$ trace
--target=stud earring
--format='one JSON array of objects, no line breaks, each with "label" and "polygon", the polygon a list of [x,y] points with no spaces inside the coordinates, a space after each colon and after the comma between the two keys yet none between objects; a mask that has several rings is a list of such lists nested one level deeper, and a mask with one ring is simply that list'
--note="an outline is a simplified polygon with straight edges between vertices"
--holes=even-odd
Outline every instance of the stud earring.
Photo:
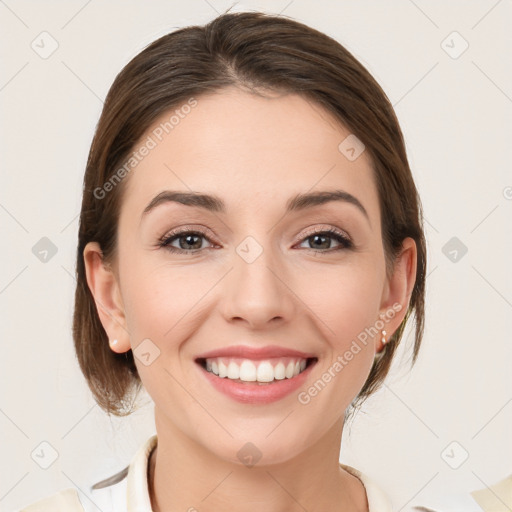
[{"label": "stud earring", "polygon": [[110,342],[111,346],[115,346],[118,342],[118,341],[119,340],[115,339]]},{"label": "stud earring", "polygon": [[381,341],[384,346],[387,342],[386,338],[386,334],[387,334],[385,330],[382,331],[382,336]]}]

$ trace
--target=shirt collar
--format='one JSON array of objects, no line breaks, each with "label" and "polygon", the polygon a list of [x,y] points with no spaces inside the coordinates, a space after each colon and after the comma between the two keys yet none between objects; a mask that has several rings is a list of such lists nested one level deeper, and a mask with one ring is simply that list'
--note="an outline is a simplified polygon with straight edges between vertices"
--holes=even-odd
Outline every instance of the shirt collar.
[{"label": "shirt collar", "polygon": [[[139,448],[132,460],[128,470],[127,479],[127,512],[152,512],[148,486],[148,466],[150,454],[157,445],[157,435],[154,434]],[[365,488],[369,507],[369,512],[392,512],[391,505],[387,497],[376,485],[370,478],[360,471],[350,466],[340,463],[341,467],[361,480]]]},{"label": "shirt collar", "polygon": [[152,451],[157,445],[157,435],[154,434],[139,448],[132,460],[128,470],[127,481],[127,512],[152,512],[148,486],[148,464],[150,455]]}]

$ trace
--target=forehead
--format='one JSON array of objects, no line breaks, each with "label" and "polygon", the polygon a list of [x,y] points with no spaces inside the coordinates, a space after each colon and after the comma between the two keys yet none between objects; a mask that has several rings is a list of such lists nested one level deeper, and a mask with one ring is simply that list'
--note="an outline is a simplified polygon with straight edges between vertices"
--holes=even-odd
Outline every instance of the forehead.
[{"label": "forehead", "polygon": [[[356,160],[350,161],[338,147],[350,135],[350,131],[319,105],[296,94],[279,95],[274,92],[265,98],[232,87],[209,95],[197,97],[170,110],[157,119],[133,149],[139,153],[137,164],[129,174],[123,210],[140,214],[155,195],[167,189],[209,193],[222,197],[228,207],[263,207],[267,210],[282,208],[292,195],[316,190],[341,189],[360,198],[371,217],[377,215],[378,201],[369,155],[364,151]],[[143,145],[150,149],[143,151]]]}]

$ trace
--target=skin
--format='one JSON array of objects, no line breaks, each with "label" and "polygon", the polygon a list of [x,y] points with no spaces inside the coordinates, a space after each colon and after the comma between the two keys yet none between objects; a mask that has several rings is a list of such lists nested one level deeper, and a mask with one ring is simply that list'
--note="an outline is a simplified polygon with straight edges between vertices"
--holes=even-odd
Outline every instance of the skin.
[{"label": "skin", "polygon": [[[158,446],[150,460],[149,490],[154,511],[226,511],[368,511],[366,493],[360,480],[340,467],[339,460],[344,413],[367,379],[375,354],[383,349],[379,333],[367,343],[307,406],[298,402],[296,392],[267,405],[241,404],[216,391],[205,379],[194,359],[201,353],[224,346],[244,344],[258,347],[275,344],[317,354],[318,361],[303,391],[317,381],[350,346],[359,333],[372,325],[397,302],[403,307],[385,327],[389,339],[404,317],[416,277],[416,247],[413,239],[405,239],[392,276],[386,276],[378,197],[368,152],[351,162],[337,148],[350,132],[323,109],[297,95],[270,94],[265,98],[232,87],[198,99],[198,105],[139,163],[123,185],[127,186],[118,227],[118,258],[112,268],[102,264],[100,247],[92,241],[84,250],[88,282],[109,340],[119,340],[111,349],[121,353],[135,348],[148,337],[161,353],[148,367],[135,358],[141,380],[154,402]],[[154,196],[166,189],[216,194],[226,202],[227,213],[216,213],[176,203],[161,204],[141,219],[142,212]],[[299,192],[342,189],[359,198],[370,219],[349,202],[332,202],[284,215],[286,201]],[[174,254],[157,245],[160,237],[185,224],[206,231],[206,238],[175,238],[171,245],[195,249],[195,253]],[[334,228],[350,236],[355,249],[344,248],[335,238],[326,238],[318,250],[306,229],[318,231]],[[261,255],[250,264],[238,255],[235,248],[249,235],[264,249]],[[257,464],[249,469],[236,455],[250,441],[263,454]],[[148,131],[144,139],[170,114],[164,115]]]}]

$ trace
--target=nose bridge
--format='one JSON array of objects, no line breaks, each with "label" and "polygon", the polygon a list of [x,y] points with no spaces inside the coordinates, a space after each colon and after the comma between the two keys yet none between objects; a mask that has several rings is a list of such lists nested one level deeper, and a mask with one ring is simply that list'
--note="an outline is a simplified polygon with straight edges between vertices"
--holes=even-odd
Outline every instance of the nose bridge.
[{"label": "nose bridge", "polygon": [[272,253],[271,244],[264,246],[253,236],[247,236],[235,249],[233,256],[233,271],[228,282],[228,288],[223,296],[226,319],[240,318],[244,319],[253,326],[262,325],[275,318],[288,319],[292,312],[293,303],[290,291],[284,282],[284,274],[278,258]]}]

